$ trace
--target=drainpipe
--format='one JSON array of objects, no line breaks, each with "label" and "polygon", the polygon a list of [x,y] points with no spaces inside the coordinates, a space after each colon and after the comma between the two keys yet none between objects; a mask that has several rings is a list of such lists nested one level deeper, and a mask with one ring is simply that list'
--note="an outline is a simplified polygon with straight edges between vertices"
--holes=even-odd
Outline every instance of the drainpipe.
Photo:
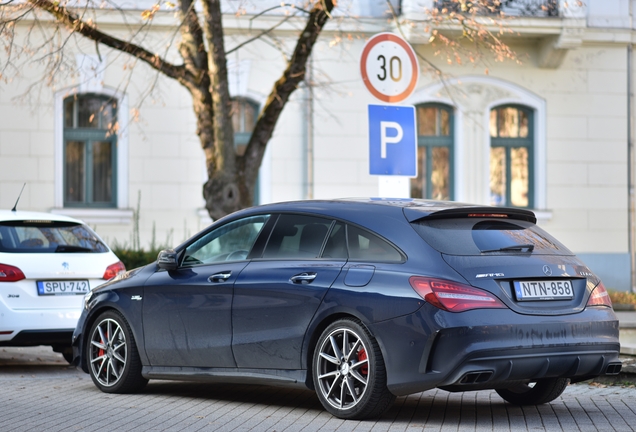
[{"label": "drainpipe", "polygon": [[634,219],[635,212],[634,193],[634,184],[633,177],[634,173],[633,160],[634,155],[633,148],[634,139],[633,134],[633,120],[632,116],[633,96],[633,81],[632,77],[633,67],[633,46],[631,38],[633,31],[633,5],[630,0],[629,7],[630,40],[627,47],[627,136],[628,140],[627,145],[628,191],[628,231],[629,233],[628,246],[630,258],[630,284],[632,292],[636,292],[636,254],[635,252],[636,238]]},{"label": "drainpipe", "polygon": [[306,199],[314,199],[314,104],[313,81],[313,56],[310,56],[307,62],[307,69],[305,83],[307,91],[306,108],[306,122],[307,126],[306,131],[306,192],[305,190]]}]

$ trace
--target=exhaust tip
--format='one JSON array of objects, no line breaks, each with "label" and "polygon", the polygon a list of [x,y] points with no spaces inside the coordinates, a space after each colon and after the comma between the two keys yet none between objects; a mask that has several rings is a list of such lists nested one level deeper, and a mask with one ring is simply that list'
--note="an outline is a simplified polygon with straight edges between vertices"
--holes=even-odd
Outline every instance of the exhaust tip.
[{"label": "exhaust tip", "polygon": [[622,368],[622,363],[610,363],[607,367],[605,373],[607,375],[615,375],[619,374]]},{"label": "exhaust tip", "polygon": [[493,371],[478,371],[476,372],[470,372],[464,375],[458,382],[458,384],[476,384],[483,383],[489,380],[492,375],[493,375]]}]

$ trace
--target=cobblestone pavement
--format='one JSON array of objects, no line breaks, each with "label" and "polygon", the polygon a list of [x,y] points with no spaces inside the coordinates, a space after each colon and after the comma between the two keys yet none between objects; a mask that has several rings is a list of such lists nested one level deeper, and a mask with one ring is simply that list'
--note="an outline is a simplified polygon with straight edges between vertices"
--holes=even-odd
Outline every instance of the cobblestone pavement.
[{"label": "cobblestone pavement", "polygon": [[258,386],[151,381],[141,395],[111,395],[100,392],[93,384],[89,376],[67,365],[61,357],[46,348],[0,348],[0,431],[167,431],[415,431],[419,430],[434,431],[627,431],[636,430],[636,389],[617,386],[570,385],[562,397],[551,403],[537,407],[519,408],[503,402],[494,391],[451,393],[440,390],[433,390],[397,399],[395,406],[380,419],[369,421],[344,421],[333,417],[323,410],[313,392],[284,388]]}]

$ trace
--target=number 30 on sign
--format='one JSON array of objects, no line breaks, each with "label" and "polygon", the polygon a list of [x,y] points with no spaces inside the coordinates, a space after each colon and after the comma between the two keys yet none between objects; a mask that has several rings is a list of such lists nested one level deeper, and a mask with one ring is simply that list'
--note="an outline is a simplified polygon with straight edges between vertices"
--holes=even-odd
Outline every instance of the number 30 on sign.
[{"label": "number 30 on sign", "polygon": [[419,68],[415,54],[411,46],[403,38],[391,33],[380,33],[369,39],[363,49],[360,62],[361,74],[366,87],[377,99],[387,103],[395,103],[400,102],[409,97],[415,88],[419,77]]}]

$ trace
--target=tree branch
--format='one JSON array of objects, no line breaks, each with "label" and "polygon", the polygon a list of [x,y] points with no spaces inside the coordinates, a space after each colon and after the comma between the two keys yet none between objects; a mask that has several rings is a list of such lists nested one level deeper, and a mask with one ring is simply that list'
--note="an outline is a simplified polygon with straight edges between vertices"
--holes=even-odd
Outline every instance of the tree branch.
[{"label": "tree branch", "polygon": [[291,18],[291,16],[287,16],[276,24],[268,29],[264,30],[257,35],[241,43],[235,47],[227,51],[226,55],[231,53],[256,40],[263,36],[268,34],[277,28]]},{"label": "tree branch", "polygon": [[187,69],[194,75],[199,77],[208,70],[208,62],[204,42],[203,31],[200,25],[194,6],[193,0],[181,0],[179,14],[182,22],[181,29],[182,40],[179,47],[179,51],[185,63]]},{"label": "tree branch", "polygon": [[66,8],[58,5],[48,0],[27,0],[34,6],[48,12],[54,16],[57,21],[67,26],[70,30],[78,33],[87,38],[115,49],[129,54],[141,60],[153,68],[178,81],[185,83],[192,78],[188,76],[184,66],[176,66],[166,61],[160,57],[137,45],[106,34],[97,29],[91,24],[80,19],[77,15]]},{"label": "tree branch", "polygon": [[238,158],[238,175],[245,178],[244,185],[254,185],[258,173],[258,169],[260,165],[268,142],[272,135],[275,126],[286,103],[290,96],[298,87],[305,77],[307,62],[314,45],[324,26],[330,18],[334,5],[333,0],[321,0],[316,2],[310,13],[306,26],[300,33],[293,55],[281,77],[276,83],[266,102],[257,122],[243,157]]}]

